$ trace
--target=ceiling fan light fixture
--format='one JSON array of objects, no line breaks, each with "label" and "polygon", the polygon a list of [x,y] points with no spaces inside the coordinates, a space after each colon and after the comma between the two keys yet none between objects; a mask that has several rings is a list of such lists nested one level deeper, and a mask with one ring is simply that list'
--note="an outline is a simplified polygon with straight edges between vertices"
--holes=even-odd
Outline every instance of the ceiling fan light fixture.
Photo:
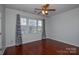
[{"label": "ceiling fan light fixture", "polygon": [[42,10],[42,14],[45,14],[45,12],[46,11]]},{"label": "ceiling fan light fixture", "polygon": [[56,11],[56,9],[51,9],[49,8],[49,4],[47,4],[43,5],[41,8],[37,8],[34,10],[39,10],[41,11],[37,14],[41,14],[40,13],[44,15],[48,15],[48,12],[51,11]]},{"label": "ceiling fan light fixture", "polygon": [[45,11],[45,13],[48,13],[48,11]]}]

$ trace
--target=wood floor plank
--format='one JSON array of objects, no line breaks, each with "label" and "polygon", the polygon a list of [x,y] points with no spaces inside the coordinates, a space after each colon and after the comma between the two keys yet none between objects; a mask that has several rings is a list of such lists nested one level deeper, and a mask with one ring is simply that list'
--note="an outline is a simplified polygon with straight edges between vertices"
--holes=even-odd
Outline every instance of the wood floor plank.
[{"label": "wood floor plank", "polygon": [[40,40],[29,43],[20,45],[21,46],[14,46],[6,48],[5,53],[4,51],[4,55],[79,55],[79,47],[78,47],[64,43],[50,39],[45,39],[47,40]]}]

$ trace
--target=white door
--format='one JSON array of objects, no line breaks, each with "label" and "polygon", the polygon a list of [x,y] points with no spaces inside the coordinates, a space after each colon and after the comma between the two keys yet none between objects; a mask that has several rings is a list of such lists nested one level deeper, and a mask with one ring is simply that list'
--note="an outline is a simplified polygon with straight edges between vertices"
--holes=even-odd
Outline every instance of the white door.
[{"label": "white door", "polygon": [[2,42],[1,37],[1,12],[0,14],[0,49],[2,49],[2,43],[1,40]]}]

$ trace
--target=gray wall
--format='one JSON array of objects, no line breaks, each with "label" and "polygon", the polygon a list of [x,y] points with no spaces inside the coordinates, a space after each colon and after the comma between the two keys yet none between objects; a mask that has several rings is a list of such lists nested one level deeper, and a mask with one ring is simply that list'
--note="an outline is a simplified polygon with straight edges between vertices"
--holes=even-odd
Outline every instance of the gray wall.
[{"label": "gray wall", "polygon": [[[6,47],[7,47],[15,45],[15,41],[16,27],[16,14],[19,14],[30,18],[41,19],[43,18],[40,16],[39,16],[25,12],[13,9],[6,8]],[[41,33],[39,34],[30,34],[22,35],[22,39],[23,43],[26,43],[34,41],[41,40]]]},{"label": "gray wall", "polygon": [[5,37],[5,9],[4,5],[0,5],[0,19],[1,21],[0,26],[1,24],[0,30],[2,34],[0,40],[0,42],[1,40],[0,45],[3,52],[5,48],[5,40],[6,42]]},{"label": "gray wall", "polygon": [[[0,34],[1,32],[1,6],[0,8]],[[1,44],[2,40],[1,35],[0,36],[0,50],[2,47],[2,42]]]},{"label": "gray wall", "polygon": [[3,4],[2,15],[2,22],[1,20],[2,26],[2,47],[4,50],[6,45],[5,42],[6,44],[5,33],[5,6]]},{"label": "gray wall", "polygon": [[79,8],[78,8],[65,12],[64,13],[53,16],[51,16],[48,20],[46,24],[47,24],[47,28],[46,29],[47,33],[47,37],[58,41],[64,42],[69,44],[74,45],[79,47]]}]

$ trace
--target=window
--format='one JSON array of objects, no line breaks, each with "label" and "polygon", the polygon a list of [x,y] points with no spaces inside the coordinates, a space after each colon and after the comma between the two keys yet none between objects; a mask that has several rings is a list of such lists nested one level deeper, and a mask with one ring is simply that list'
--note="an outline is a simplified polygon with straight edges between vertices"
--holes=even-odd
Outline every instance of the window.
[{"label": "window", "polygon": [[38,26],[42,27],[42,21],[40,20],[38,20]]},{"label": "window", "polygon": [[37,26],[37,23],[36,25],[37,21],[38,20],[30,19],[29,20],[29,25],[32,26]]},{"label": "window", "polygon": [[40,33],[42,30],[42,21],[40,20],[38,20],[38,32]]},{"label": "window", "polygon": [[37,20],[31,19],[29,19],[29,32],[32,33],[36,33],[37,31]]},{"label": "window", "polygon": [[30,34],[43,32],[42,31],[42,20],[30,19],[22,17],[21,18],[21,26],[22,34],[28,34],[26,33]]},{"label": "window", "polygon": [[21,25],[28,25],[26,23],[27,19],[25,18],[21,18]]},{"label": "window", "polygon": [[21,30],[22,34],[24,34],[28,33],[28,31],[27,20],[26,18],[21,18]]}]

